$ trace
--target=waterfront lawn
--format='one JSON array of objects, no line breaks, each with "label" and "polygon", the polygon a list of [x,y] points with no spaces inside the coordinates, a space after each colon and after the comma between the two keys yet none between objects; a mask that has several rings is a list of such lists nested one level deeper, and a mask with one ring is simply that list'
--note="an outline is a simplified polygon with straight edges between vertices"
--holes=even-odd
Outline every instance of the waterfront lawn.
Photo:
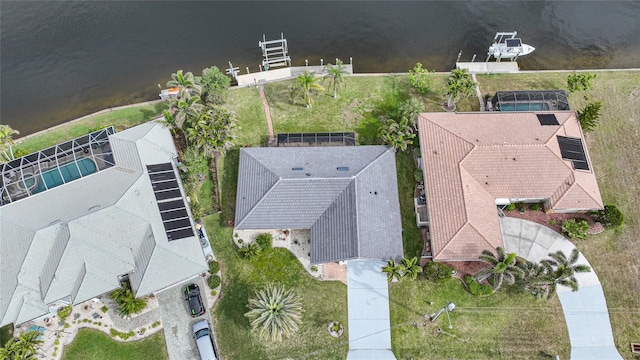
[{"label": "waterfront lawn", "polygon": [[[280,248],[263,251],[256,259],[248,260],[240,258],[232,241],[232,228],[220,226],[220,218],[217,214],[205,218],[205,223],[215,254],[222,267],[222,281],[221,296],[212,312],[221,354],[227,359],[264,359],[287,358],[324,359],[345,359],[348,350],[347,333],[339,338],[332,338],[327,331],[327,325],[336,319],[347,326],[347,304],[346,287],[343,283],[335,281],[319,281],[308,275],[299,262],[288,250]],[[248,299],[259,289],[269,282],[279,283],[293,289],[302,298],[303,314],[303,322],[298,332],[291,338],[278,343],[261,340],[251,331],[249,321],[243,316],[247,311]]]},{"label": "waterfront lawn", "polygon": [[67,123],[54,129],[42,133],[36,136],[23,140],[18,139],[18,143],[14,148],[14,152],[19,149],[31,153],[72,139],[90,133],[91,131],[112,125],[119,131],[147,122],[160,116],[164,110],[168,109],[168,102],[159,102],[157,103],[114,110],[93,116],[89,116],[81,121],[71,123]]},{"label": "waterfront lawn", "polygon": [[71,344],[64,347],[63,360],[129,360],[155,360],[168,359],[168,355],[165,344],[163,330],[142,340],[124,343],[116,341],[100,331],[87,329],[80,329],[74,340]]},{"label": "waterfront lawn", "polygon": [[[504,289],[489,297],[476,297],[463,290],[460,279],[454,278],[438,286],[420,277],[417,281],[404,281],[390,285],[390,303],[392,334],[392,345],[395,356],[400,359],[548,359],[555,355],[568,359],[570,347],[562,310],[556,296],[549,301],[537,300],[528,294],[511,294]],[[453,328],[449,330],[447,314],[443,313],[434,323],[424,319],[424,315],[435,313],[449,302],[454,302],[456,309],[449,314]],[[438,328],[443,331],[439,335]],[[412,325],[415,321],[417,328]]]},{"label": "waterfront lawn", "polygon": [[[590,262],[602,283],[606,298],[613,330],[614,340],[624,359],[633,359],[629,344],[640,339],[640,317],[634,315],[640,307],[640,280],[639,276],[640,262],[638,255],[638,236],[640,229],[640,181],[640,72],[636,71],[619,72],[598,72],[589,96],[592,101],[603,99],[603,105],[600,123],[593,132],[586,134],[589,153],[591,157],[601,193],[605,204],[615,204],[625,215],[625,224],[621,229],[606,231],[598,235],[590,235],[587,240],[575,244]],[[569,72],[563,73],[510,74],[483,76],[479,80],[482,91],[505,89],[564,89]],[[581,94],[571,94],[570,104],[574,111],[585,104]]]},{"label": "waterfront lawn", "polygon": [[234,112],[238,121],[237,139],[236,143],[240,146],[267,146],[268,132],[265,111],[259,94],[259,90],[254,87],[246,87],[244,88],[235,88],[230,90],[226,106],[230,110]]}]

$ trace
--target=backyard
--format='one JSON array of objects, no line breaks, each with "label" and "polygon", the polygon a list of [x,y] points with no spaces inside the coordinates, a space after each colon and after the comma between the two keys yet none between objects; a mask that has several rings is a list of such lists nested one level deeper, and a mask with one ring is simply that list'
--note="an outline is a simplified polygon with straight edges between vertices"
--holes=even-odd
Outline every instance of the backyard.
[{"label": "backyard", "polygon": [[142,340],[126,343],[117,342],[107,335],[99,331],[86,329],[81,329],[72,343],[64,347],[63,360],[134,360],[155,360],[168,359],[163,332],[161,331],[150,336]]}]

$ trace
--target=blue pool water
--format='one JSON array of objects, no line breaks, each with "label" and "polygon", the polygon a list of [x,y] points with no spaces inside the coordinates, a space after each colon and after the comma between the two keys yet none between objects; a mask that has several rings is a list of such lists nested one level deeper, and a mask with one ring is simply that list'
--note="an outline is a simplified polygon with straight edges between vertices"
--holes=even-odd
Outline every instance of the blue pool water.
[{"label": "blue pool water", "polygon": [[84,158],[75,162],[71,162],[63,165],[58,168],[51,169],[37,175],[37,187],[32,190],[32,194],[38,193],[44,191],[48,188],[50,189],[71,181],[78,179],[82,177],[93,173],[97,171],[97,168],[94,162],[88,158]]},{"label": "blue pool water", "polygon": [[500,103],[500,110],[503,111],[549,111],[549,105],[544,102],[535,102],[533,103]]}]

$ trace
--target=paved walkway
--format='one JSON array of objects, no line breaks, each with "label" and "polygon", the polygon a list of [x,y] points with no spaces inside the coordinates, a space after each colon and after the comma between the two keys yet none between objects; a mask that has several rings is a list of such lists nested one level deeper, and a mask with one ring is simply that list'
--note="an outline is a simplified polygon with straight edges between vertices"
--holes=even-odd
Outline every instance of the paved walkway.
[{"label": "paved walkway", "polygon": [[264,87],[265,87],[264,83],[260,85],[259,89],[259,93],[262,100],[263,105],[267,121],[268,130],[269,134],[269,137],[273,138],[274,137],[274,133],[271,116],[270,108],[264,92]]},{"label": "paved walkway", "polygon": [[[588,273],[579,273],[575,275],[579,285],[579,290],[575,293],[569,288],[562,286],[557,287],[558,296],[562,306],[567,324],[571,346],[571,360],[615,360],[622,359],[615,346],[607,306],[602,287],[596,274],[593,270]],[[548,257],[548,254],[561,250],[568,256],[575,247],[571,242],[556,232],[540,224],[517,218],[504,217],[500,219],[505,253],[515,253],[519,256],[533,262],[537,262]],[[577,263],[591,265],[581,253]]]},{"label": "paved walkway", "polygon": [[368,260],[347,260],[348,312],[349,351],[347,360],[375,359],[380,360],[396,360],[391,350],[391,337],[388,282],[386,276],[380,269],[386,264],[380,261]]}]

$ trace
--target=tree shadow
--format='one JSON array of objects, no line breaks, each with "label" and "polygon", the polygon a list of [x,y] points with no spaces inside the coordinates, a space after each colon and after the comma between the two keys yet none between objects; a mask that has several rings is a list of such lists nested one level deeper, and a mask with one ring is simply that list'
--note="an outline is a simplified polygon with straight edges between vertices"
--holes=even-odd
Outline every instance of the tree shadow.
[{"label": "tree shadow", "polygon": [[221,189],[221,206],[220,227],[226,227],[231,226],[235,220],[235,208],[237,187],[239,156],[239,148],[235,147],[227,151],[224,160],[220,185]]}]

